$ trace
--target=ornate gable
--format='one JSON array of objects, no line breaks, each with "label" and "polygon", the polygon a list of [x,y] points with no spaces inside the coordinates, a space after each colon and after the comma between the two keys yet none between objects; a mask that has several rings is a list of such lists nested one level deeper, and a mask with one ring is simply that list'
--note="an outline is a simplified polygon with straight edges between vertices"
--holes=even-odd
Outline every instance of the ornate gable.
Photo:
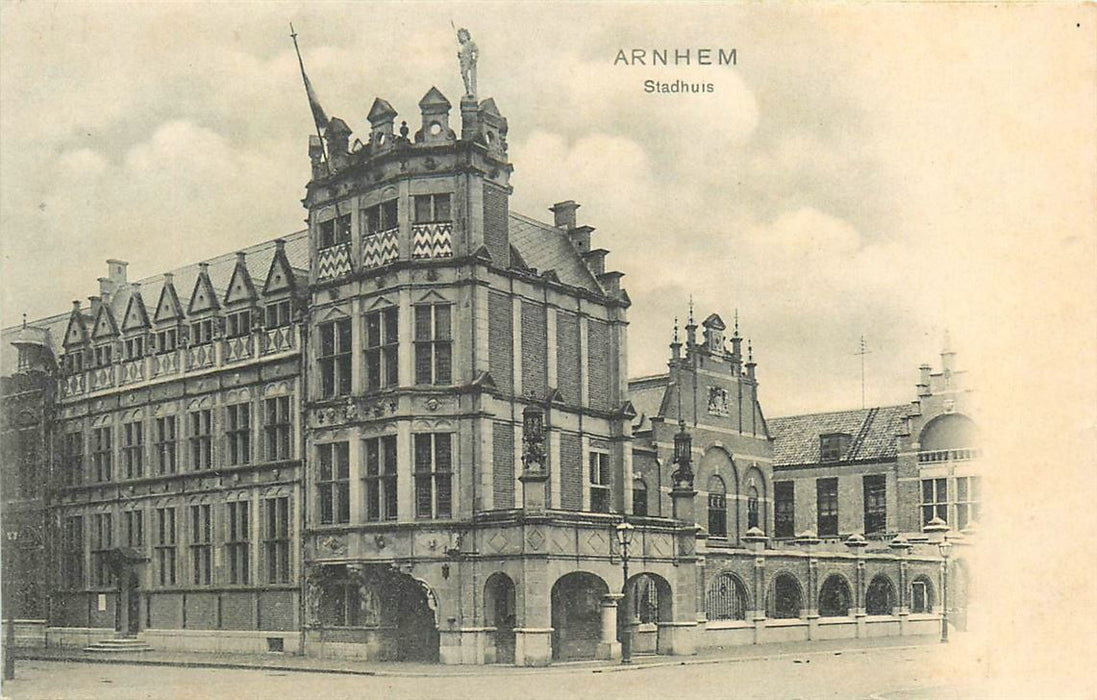
[{"label": "ornate gable", "polygon": [[135,286],[131,294],[123,317],[122,330],[126,331],[142,329],[146,329],[150,327],[149,317],[140,292]]},{"label": "ornate gable", "polygon": [[89,335],[86,320],[79,307],[79,302],[74,302],[73,309],[64,335],[63,346],[67,348],[87,343],[89,339]]},{"label": "ornate gable", "polygon": [[255,301],[258,295],[246,265],[244,252],[238,252],[236,264],[224,300],[225,306]]},{"label": "ornate gable", "polygon": [[183,316],[182,306],[177,293],[174,287],[172,274],[169,273],[164,275],[164,282],[157,305],[153,320],[158,323],[170,321],[179,321]]},{"label": "ornate gable", "polygon": [[101,303],[93,323],[92,339],[99,339],[119,336],[119,331],[118,325],[110,309],[110,305],[105,303]]},{"label": "ornate gable", "polygon": [[295,277],[285,253],[285,242],[282,238],[275,241],[276,249],[262,291],[265,296],[287,291],[293,291],[295,286]]},{"label": "ornate gable", "polygon": [[199,263],[200,271],[194,286],[187,310],[188,316],[208,311],[214,311],[220,308],[214,288],[208,274],[208,263]]}]

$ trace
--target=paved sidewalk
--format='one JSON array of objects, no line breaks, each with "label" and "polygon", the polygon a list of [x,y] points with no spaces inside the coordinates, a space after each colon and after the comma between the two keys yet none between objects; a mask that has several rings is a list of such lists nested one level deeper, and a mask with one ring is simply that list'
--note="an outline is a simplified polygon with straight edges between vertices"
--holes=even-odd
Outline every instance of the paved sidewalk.
[{"label": "paved sidewalk", "polygon": [[[86,652],[78,649],[24,648],[16,650],[17,659],[27,659],[84,663],[266,670],[377,676],[417,677],[541,674],[587,670],[592,673],[631,671],[670,666],[735,662],[789,657],[796,661],[810,663],[811,657],[819,655],[864,654],[880,649],[907,648],[940,644],[935,636],[837,640],[707,648],[693,656],[670,656],[648,655],[635,657],[631,665],[607,661],[558,662],[543,668],[518,667],[511,665],[450,665],[404,662],[375,662],[345,659],[323,659],[275,653],[261,655],[196,653],[155,651],[119,653]],[[953,644],[962,645],[964,641],[957,639]]]}]

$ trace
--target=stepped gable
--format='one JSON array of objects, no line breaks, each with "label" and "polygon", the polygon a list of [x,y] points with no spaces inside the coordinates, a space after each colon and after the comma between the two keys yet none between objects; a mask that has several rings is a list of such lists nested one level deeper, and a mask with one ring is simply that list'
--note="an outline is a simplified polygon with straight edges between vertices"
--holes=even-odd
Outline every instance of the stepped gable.
[{"label": "stepped gable", "polygon": [[517,249],[526,265],[539,271],[554,270],[561,283],[601,294],[605,292],[577,252],[567,233],[547,223],[540,222],[526,216],[511,212],[509,216],[510,243]]},{"label": "stepped gable", "polygon": [[896,436],[901,430],[908,408],[904,405],[792,416],[769,419],[768,425],[774,440],[774,466],[791,466],[820,464],[820,436],[833,433],[844,433],[851,436],[850,452],[840,462],[871,460],[893,460],[897,454]]}]

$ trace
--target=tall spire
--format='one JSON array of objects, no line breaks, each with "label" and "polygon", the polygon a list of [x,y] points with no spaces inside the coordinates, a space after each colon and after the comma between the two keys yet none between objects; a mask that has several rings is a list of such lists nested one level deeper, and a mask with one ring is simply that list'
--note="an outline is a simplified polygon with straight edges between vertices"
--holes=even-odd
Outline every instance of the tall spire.
[{"label": "tall spire", "polygon": [[672,354],[672,360],[679,360],[681,356],[681,344],[679,337],[678,317],[674,317],[673,338],[670,346]]}]

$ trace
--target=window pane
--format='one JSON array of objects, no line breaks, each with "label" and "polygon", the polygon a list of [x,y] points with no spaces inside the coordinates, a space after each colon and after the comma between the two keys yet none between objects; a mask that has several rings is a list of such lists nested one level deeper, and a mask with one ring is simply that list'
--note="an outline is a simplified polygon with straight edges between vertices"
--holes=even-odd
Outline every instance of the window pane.
[{"label": "window pane", "polygon": [[436,374],[434,383],[439,384],[449,384],[452,380],[451,344],[447,343],[436,343],[434,348],[435,352],[435,365]]},{"label": "window pane", "polygon": [[416,306],[414,314],[415,318],[415,340],[432,340],[431,315],[432,306]]},{"label": "window pane", "polygon": [[451,471],[451,435],[446,433],[434,434],[435,448],[435,461],[434,470],[438,472],[446,472]]},{"label": "window pane", "polygon": [[446,222],[451,220],[450,194],[435,194],[435,221]]},{"label": "window pane", "polygon": [[416,434],[414,442],[414,468],[416,472],[431,472],[431,453],[432,447],[430,434]]},{"label": "window pane", "polygon": [[431,208],[430,196],[414,196],[415,221],[419,223],[428,222],[432,220],[430,209]]},{"label": "window pane", "polygon": [[439,340],[450,339],[451,335],[450,310],[450,305],[434,305],[435,323],[435,328],[434,339]]}]

